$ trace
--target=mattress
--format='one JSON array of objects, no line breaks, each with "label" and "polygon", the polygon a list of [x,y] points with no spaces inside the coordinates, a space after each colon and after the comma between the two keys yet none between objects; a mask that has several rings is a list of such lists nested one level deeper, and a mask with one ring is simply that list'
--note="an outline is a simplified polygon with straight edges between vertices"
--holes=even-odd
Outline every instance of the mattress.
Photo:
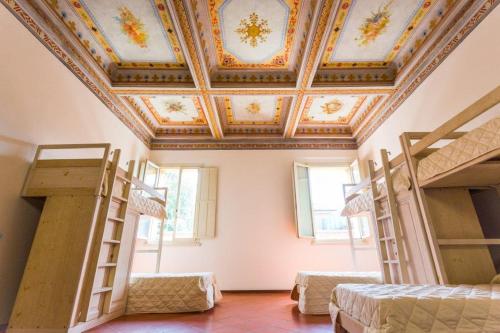
[{"label": "mattress", "polygon": [[161,220],[166,218],[166,210],[164,205],[157,201],[153,198],[149,198],[140,194],[138,191],[132,191],[132,192],[129,198],[129,203],[132,208],[143,214],[157,218]]},{"label": "mattress", "polygon": [[353,216],[359,214],[363,212],[368,212],[372,210],[373,201],[371,191],[366,191],[348,201],[344,207],[341,212],[341,216]]},{"label": "mattress", "polygon": [[[348,201],[344,207],[341,212],[341,216],[353,216],[359,214],[363,212],[368,212],[372,210],[373,204],[373,198],[370,190],[366,190],[368,191],[363,192],[357,196]],[[402,167],[394,169],[391,173],[394,193],[398,193],[409,190],[411,187],[410,177],[409,176],[406,168],[400,168]],[[387,194],[386,187],[385,183],[383,184],[377,184],[377,192],[381,195]]]},{"label": "mattress", "polygon": [[340,311],[363,324],[367,333],[412,332],[500,332],[500,285],[460,285],[454,286],[432,285],[406,285],[342,284],[337,286],[332,295],[332,300],[330,304],[330,313],[333,321],[335,321]]},{"label": "mattress", "polygon": [[208,273],[156,274],[133,274],[130,281],[128,294],[126,314],[141,313],[169,313],[192,312],[204,311],[212,308],[222,297],[213,273],[207,272]]},{"label": "mattress", "polygon": [[308,314],[329,314],[328,309],[331,297],[331,293],[337,284],[346,283],[381,283],[381,274],[377,272],[299,272],[296,277],[294,290],[292,293],[292,299],[298,300],[298,306],[301,313]]},{"label": "mattress", "polygon": [[442,148],[419,161],[418,166],[417,174],[419,181],[424,181],[453,169],[467,162],[480,157],[490,152],[500,149],[500,117],[495,117],[481,126],[465,134]]}]

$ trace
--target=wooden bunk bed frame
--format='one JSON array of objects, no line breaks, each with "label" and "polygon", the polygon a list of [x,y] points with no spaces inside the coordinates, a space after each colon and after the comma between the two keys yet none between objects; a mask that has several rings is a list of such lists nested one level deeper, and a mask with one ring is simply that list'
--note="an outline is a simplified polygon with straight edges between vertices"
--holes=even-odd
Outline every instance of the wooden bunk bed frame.
[{"label": "wooden bunk bed frame", "polygon": [[[495,149],[443,173],[432,177],[424,181],[419,180],[417,174],[420,159],[419,154],[426,150],[438,151],[429,147],[442,139],[454,140],[461,137],[467,132],[454,132],[459,128],[465,125],[500,102],[500,85],[490,92],[432,132],[410,133],[403,133],[400,138],[404,158],[408,167],[412,181],[416,189],[416,195],[429,241],[432,255],[440,284],[445,284],[450,282],[441,249],[443,247],[452,247],[466,249],[482,247],[483,252],[488,252],[487,245],[500,245],[500,239],[484,239],[478,220],[475,227],[465,231],[469,234],[476,235],[475,238],[460,237],[448,238],[438,238],[433,220],[439,219],[444,221],[451,227],[464,227],[456,222],[464,218],[477,220],[474,212],[465,215],[456,213],[462,213],[459,206],[464,204],[472,206],[468,199],[462,200],[463,195],[453,189],[464,189],[489,186],[498,186],[500,182],[500,148]],[[436,202],[444,199],[444,196],[452,197],[456,202],[454,206],[450,205],[451,210],[437,214],[432,212],[431,206],[436,206]],[[477,269],[479,275],[486,274],[479,266],[489,266],[489,271],[495,271],[490,258],[489,263],[486,257],[486,260],[469,260],[469,271]],[[432,194],[433,189],[450,189],[442,194],[436,193]],[[412,140],[419,140],[413,144]]]},{"label": "wooden bunk bed frame", "polygon": [[[424,230],[426,238],[424,243],[428,249],[428,258],[432,265],[435,281],[443,284],[450,283],[446,269],[447,264],[441,255],[440,247],[456,247],[465,249],[459,255],[464,255],[468,249],[482,247],[482,256],[471,266],[466,268],[470,271],[478,270],[472,275],[479,276],[485,271],[480,268],[486,264],[492,267],[491,260],[481,261],[489,254],[486,245],[500,245],[500,239],[470,238],[437,238],[432,219],[432,210],[429,206],[427,191],[434,189],[463,188],[482,188],[486,186],[492,186],[500,193],[500,159],[500,149],[494,150],[424,182],[419,182],[417,175],[418,162],[439,149],[429,147],[440,140],[456,140],[468,132],[457,132],[456,130],[490,109],[500,102],[500,86],[499,86],[457,115],[432,132],[406,132],[399,136],[403,152],[390,161],[387,158],[387,151],[381,150],[382,167],[375,171],[373,161],[369,161],[370,177],[351,190],[347,195],[348,199],[353,197],[370,182],[373,189],[374,182],[382,178],[391,179],[390,169],[407,166],[412,184],[411,193],[415,206],[412,212],[418,216]],[[361,333],[367,329],[364,325],[341,310],[334,323],[336,333]],[[479,223],[476,216],[469,215],[461,218],[472,220],[475,228],[466,230],[481,234]],[[444,221],[451,224],[451,228],[461,227],[453,223],[453,218],[449,218]],[[388,194],[392,192],[394,197],[392,186],[387,186]],[[390,213],[393,218],[397,212],[390,208]],[[403,218],[400,223],[404,226],[407,219]],[[403,232],[402,236],[404,244],[407,236]],[[415,263],[408,261],[410,267]],[[391,200],[395,203],[399,204],[398,200]],[[413,144],[412,140],[420,140]],[[378,198],[374,192],[374,200]],[[425,257],[425,247],[422,253]],[[388,276],[384,271],[384,277]]]},{"label": "wooden bunk bed frame", "polygon": [[[160,194],[133,177],[135,161],[129,161],[127,172],[119,167],[120,150],[111,151],[110,144],[79,144],[75,145],[42,145],[38,147],[22,191],[22,197],[41,197],[46,199],[10,320],[7,332],[82,332],[124,314],[134,241],[139,213],[127,207],[132,190],[146,191],[152,196],[163,198]],[[42,152],[53,150],[70,150],[72,158],[42,159]],[[97,149],[102,150],[101,158],[73,158],[82,150]]]}]

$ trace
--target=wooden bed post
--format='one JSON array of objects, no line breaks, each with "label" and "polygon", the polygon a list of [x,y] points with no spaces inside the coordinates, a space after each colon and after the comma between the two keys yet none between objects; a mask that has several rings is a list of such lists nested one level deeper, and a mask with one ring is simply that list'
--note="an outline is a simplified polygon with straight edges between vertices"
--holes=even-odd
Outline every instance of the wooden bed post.
[{"label": "wooden bed post", "polygon": [[425,197],[425,192],[419,185],[418,178],[416,173],[417,165],[417,159],[410,153],[411,141],[407,133],[403,133],[400,137],[400,141],[405,159],[415,191],[416,196],[427,236],[437,276],[440,284],[447,284],[448,280],[436,236],[434,228],[432,224],[430,212]]}]

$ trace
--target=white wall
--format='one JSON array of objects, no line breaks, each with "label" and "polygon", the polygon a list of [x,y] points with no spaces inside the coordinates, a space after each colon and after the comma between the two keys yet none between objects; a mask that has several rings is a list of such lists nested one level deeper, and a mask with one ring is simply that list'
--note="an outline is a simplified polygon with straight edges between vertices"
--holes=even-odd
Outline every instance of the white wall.
[{"label": "white wall", "polygon": [[[500,84],[500,20],[500,5],[482,21],[469,35],[390,117],[377,130],[359,149],[359,157],[362,168],[366,170],[368,158],[379,161],[379,149],[385,148],[391,151],[393,157],[400,153],[399,135],[404,131],[431,131],[461,111]],[[470,124],[469,128],[479,125],[494,114],[500,115],[500,104],[483,116]]]},{"label": "white wall", "polygon": [[[356,151],[283,150],[269,151],[252,151],[151,151],[151,160],[160,164],[182,163],[218,167],[219,173],[217,212],[217,239],[203,241],[202,246],[166,246],[162,262],[162,270],[170,272],[214,271],[222,290],[266,290],[279,289],[283,290],[292,288],[295,274],[300,270],[326,270],[347,271],[352,269],[351,253],[348,244],[338,245],[312,245],[310,240],[297,239],[294,218],[292,171],[293,161],[306,161],[310,162],[351,160],[356,156]],[[379,270],[374,250],[360,255],[360,270]]]},{"label": "white wall", "polygon": [[37,223],[40,210],[32,203],[20,198],[20,191],[28,169],[33,157],[36,145],[54,143],[76,143],[109,142],[116,148],[122,148],[122,160],[147,158],[148,150],[95,96],[6,10],[4,6],[0,6],[0,74],[0,182],[1,186],[0,197],[0,324],[7,322],[13,304]]}]

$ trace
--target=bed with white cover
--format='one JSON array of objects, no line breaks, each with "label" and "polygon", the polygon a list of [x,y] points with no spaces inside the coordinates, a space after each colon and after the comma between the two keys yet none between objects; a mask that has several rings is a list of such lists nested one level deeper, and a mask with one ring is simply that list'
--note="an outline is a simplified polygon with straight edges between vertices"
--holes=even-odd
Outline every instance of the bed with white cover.
[{"label": "bed with white cover", "polygon": [[418,162],[417,175],[419,181],[425,181],[433,177],[438,176],[461,166],[469,162],[474,161],[479,162],[500,154],[500,117],[495,117],[482,125],[468,132],[462,136],[424,158]]},{"label": "bed with white cover", "polygon": [[173,313],[205,311],[214,307],[215,303],[219,301],[222,297],[221,293],[217,285],[214,274],[209,272],[201,273],[162,273],[132,274],[130,281],[128,294],[126,314],[143,313]]},{"label": "bed with white cover", "polygon": [[331,297],[331,293],[337,284],[346,283],[381,283],[381,274],[378,272],[310,272],[302,271],[297,274],[294,287],[291,295],[292,299],[298,301],[298,306],[301,313],[308,314],[329,314],[328,309]]},{"label": "bed with white cover", "polygon": [[470,285],[391,285],[369,284],[342,284],[335,287],[330,305],[330,314],[333,322],[339,324],[351,333],[430,332],[434,333],[443,332],[500,332],[500,284]]}]

